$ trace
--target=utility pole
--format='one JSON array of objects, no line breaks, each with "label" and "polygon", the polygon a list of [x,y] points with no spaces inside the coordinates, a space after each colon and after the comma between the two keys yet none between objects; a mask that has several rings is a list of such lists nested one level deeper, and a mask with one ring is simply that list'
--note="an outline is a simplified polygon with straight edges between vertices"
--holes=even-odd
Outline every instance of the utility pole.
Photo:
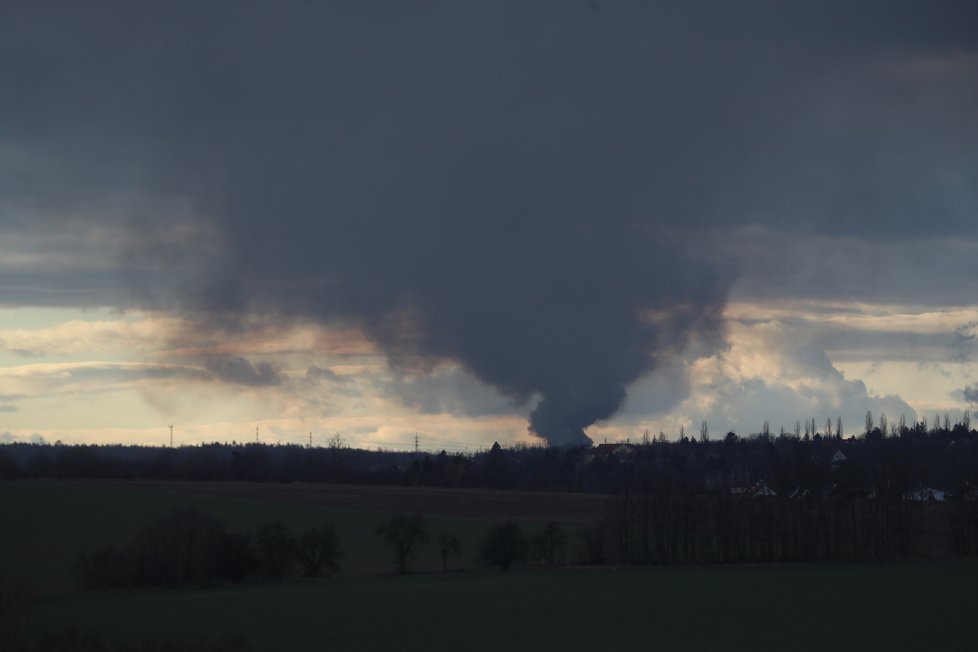
[{"label": "utility pole", "polygon": [[170,438],[169,442],[171,450],[173,447],[173,426],[174,428],[173,424],[169,425],[170,434]]},{"label": "utility pole", "polygon": [[419,451],[419,446],[418,435],[416,434],[414,438],[415,442],[415,453],[417,454]]}]

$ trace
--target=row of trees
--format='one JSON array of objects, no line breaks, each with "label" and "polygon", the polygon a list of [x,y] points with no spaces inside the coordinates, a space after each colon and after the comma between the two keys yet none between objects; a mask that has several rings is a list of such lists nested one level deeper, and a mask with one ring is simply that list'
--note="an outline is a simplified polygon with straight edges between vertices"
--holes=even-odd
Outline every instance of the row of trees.
[{"label": "row of trees", "polygon": [[250,535],[232,532],[217,518],[192,508],[180,508],[155,521],[138,532],[133,540],[124,547],[109,546],[81,553],[75,567],[76,579],[85,590],[101,590],[120,587],[160,586],[167,587],[205,586],[249,580],[276,581],[298,573],[308,578],[339,572],[342,553],[333,526],[326,525],[306,530],[296,537],[292,536],[281,522],[266,522]]},{"label": "row of trees", "polygon": [[809,562],[882,561],[919,556],[923,552],[920,543],[925,532],[941,529],[925,522],[929,519],[940,520],[935,511],[940,507],[906,499],[901,487],[893,487],[874,497],[844,492],[807,492],[799,496],[759,496],[723,494],[703,495],[660,478],[639,476],[633,479],[615,496],[607,527],[617,551],[623,560],[633,563],[658,564],[771,562]]},{"label": "row of trees", "polygon": [[[159,586],[172,588],[252,581],[280,581],[296,574],[309,578],[338,573],[343,554],[334,528],[330,524],[309,529],[294,537],[281,522],[267,522],[250,534],[230,532],[218,518],[192,508],[180,508],[153,522],[139,531],[131,542],[124,547],[108,546],[80,554],[74,570],[80,586],[88,591],[127,587]],[[569,536],[558,526],[550,522],[538,536],[527,537],[519,523],[507,522],[491,527],[479,547],[476,559],[485,566],[506,569],[519,562],[555,565],[564,561]],[[402,574],[409,572],[419,547],[429,541],[427,522],[421,514],[395,514],[375,531],[377,536],[389,547],[395,567]],[[449,559],[462,555],[461,539],[443,530],[437,539],[443,570],[447,570]]]},{"label": "row of trees", "polygon": [[[565,562],[569,537],[555,522],[548,523],[540,534],[528,537],[520,524],[513,520],[491,526],[477,550],[476,561],[486,567],[506,570],[516,564],[527,563],[552,566]],[[428,542],[428,529],[423,515],[396,514],[377,530],[377,535],[383,538],[393,552],[393,560],[400,574],[407,573],[419,545]],[[461,542],[459,538],[442,530],[437,540],[439,555],[442,561],[443,570],[447,570],[448,557],[461,555]]]}]

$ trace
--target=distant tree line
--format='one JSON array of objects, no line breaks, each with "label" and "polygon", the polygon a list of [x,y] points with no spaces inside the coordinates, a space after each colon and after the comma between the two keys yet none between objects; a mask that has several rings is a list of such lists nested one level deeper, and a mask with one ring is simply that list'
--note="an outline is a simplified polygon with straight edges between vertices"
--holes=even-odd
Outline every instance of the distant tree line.
[{"label": "distant tree line", "polygon": [[895,422],[882,415],[867,415],[865,431],[858,437],[842,438],[841,422],[828,419],[820,433],[815,420],[797,421],[793,429],[774,434],[766,422],[759,433],[742,438],[734,433],[712,438],[707,423],[701,426],[698,437],[682,433],[678,441],[666,441],[664,435],[635,437],[625,454],[613,451],[619,444],[560,448],[494,446],[476,454],[372,451],[344,447],[339,439],[327,448],[261,444],[210,444],[172,448],[128,446],[10,444],[0,445],[0,478],[95,478],[278,482],[317,482],[385,485],[615,493],[636,469],[651,464],[677,477],[696,494],[766,483],[781,495],[828,472],[833,454],[841,451],[845,457],[845,482],[867,487],[870,479],[884,472],[894,456],[911,457],[915,462],[913,481],[924,487],[937,487],[959,497],[978,487],[978,431],[972,430],[969,415],[952,424],[947,416],[908,425],[902,418]]},{"label": "distant tree line", "polygon": [[[585,533],[578,556],[593,561],[611,558],[642,563],[682,563],[754,561],[880,560],[921,555],[978,555],[978,436],[967,413],[957,424],[944,417],[912,423],[867,414],[862,435],[842,438],[841,422],[827,419],[821,433],[814,418],[775,435],[766,423],[759,434],[741,437],[732,432],[713,438],[705,422],[696,436],[683,435],[677,442],[647,434],[631,442],[572,448],[494,447],[474,455],[365,451],[342,447],[306,448],[295,446],[217,444],[173,449],[115,446],[61,446],[18,444],[0,445],[0,475],[5,478],[132,478],[349,482],[412,486],[463,487],[603,493],[611,497],[608,519]],[[445,567],[453,550],[446,544]]]}]

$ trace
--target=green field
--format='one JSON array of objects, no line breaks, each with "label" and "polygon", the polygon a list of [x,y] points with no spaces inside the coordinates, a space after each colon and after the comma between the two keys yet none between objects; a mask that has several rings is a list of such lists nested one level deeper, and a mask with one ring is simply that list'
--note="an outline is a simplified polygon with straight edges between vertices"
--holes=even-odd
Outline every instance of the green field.
[{"label": "green field", "polygon": [[[242,499],[145,489],[134,483],[112,487],[97,484],[44,482],[32,483],[0,483],[0,523],[9,524],[0,538],[0,576],[28,578],[35,591],[43,595],[75,591],[71,569],[81,549],[91,550],[109,544],[124,545],[141,528],[179,506],[192,506],[218,517],[233,530],[249,532],[265,522],[279,519],[294,533],[325,523],[334,524],[345,554],[341,560],[342,576],[372,575],[393,572],[390,553],[376,535],[376,529],[390,517],[390,512],[333,508],[301,503]],[[474,568],[474,551],[492,521],[435,515],[426,515],[429,532],[433,540],[444,529],[462,540],[462,555],[449,560],[450,569]],[[420,572],[441,571],[442,564],[435,545],[420,546],[414,568]]]},{"label": "green field", "polygon": [[178,592],[153,591],[50,598],[41,605],[53,623],[77,622],[135,637],[144,632],[190,632],[212,636],[240,635],[261,649],[280,650],[368,649],[567,650],[972,650],[978,625],[978,568],[973,564],[839,567],[754,567],[694,569],[612,569],[440,574],[301,582],[266,586]]},{"label": "green field", "polygon": [[[164,491],[48,483],[0,484],[0,515],[5,526],[0,544],[0,575],[26,575],[37,588],[36,614],[49,627],[76,625],[130,641],[152,634],[243,638],[256,650],[454,649],[479,650],[972,650],[978,629],[978,564],[969,562],[860,566],[756,566],[688,568],[599,568],[494,572],[475,570],[442,573],[433,545],[426,548],[418,564],[425,572],[403,577],[388,574],[392,567],[373,530],[388,515],[377,511],[327,509],[320,506],[173,494]],[[222,517],[232,527],[246,530],[275,517],[296,529],[325,521],[334,523],[348,552],[340,578],[192,590],[133,590],[83,595],[72,587],[69,570],[78,546],[125,542],[135,529],[178,504],[192,504]],[[465,540],[465,556],[455,565],[475,568],[470,556],[489,521],[429,516],[432,531],[448,527]]]}]

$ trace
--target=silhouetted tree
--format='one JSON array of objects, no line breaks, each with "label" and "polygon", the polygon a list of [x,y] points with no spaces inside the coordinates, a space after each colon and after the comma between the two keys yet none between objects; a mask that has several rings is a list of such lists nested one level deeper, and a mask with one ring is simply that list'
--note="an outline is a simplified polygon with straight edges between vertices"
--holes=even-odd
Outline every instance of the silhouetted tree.
[{"label": "silhouetted tree", "polygon": [[255,534],[255,542],[258,561],[262,577],[268,580],[281,580],[287,576],[296,558],[297,544],[296,540],[289,535],[283,523],[277,521],[266,523],[259,527]]},{"label": "silhouetted tree", "polygon": [[479,559],[485,566],[498,567],[504,570],[508,569],[515,563],[525,561],[528,551],[528,543],[522,529],[517,523],[510,521],[491,527],[479,549]]},{"label": "silhouetted tree", "polygon": [[123,548],[109,546],[98,549],[91,553],[82,552],[74,568],[76,578],[81,587],[88,590],[101,590],[118,587],[135,586],[158,586],[175,587],[208,585],[226,581],[240,581],[252,572],[255,562],[246,536],[229,533],[218,519],[193,509],[184,508],[175,510],[139,531],[131,544]]},{"label": "silhouetted tree", "polygon": [[443,571],[447,571],[447,561],[449,556],[453,555],[457,556],[461,554],[461,542],[459,538],[443,530],[438,537],[439,552],[443,563]]},{"label": "silhouetted tree", "polygon": [[137,585],[160,585],[174,587],[208,585],[225,580],[222,571],[225,565],[229,538],[224,524],[213,516],[192,508],[177,508],[138,533],[133,545],[133,553]]},{"label": "silhouetted tree", "polygon": [[563,557],[568,541],[568,536],[556,523],[548,522],[542,533],[532,538],[532,545],[535,557],[548,565],[554,565]]},{"label": "silhouetted tree", "polygon": [[579,563],[590,565],[597,565],[605,563],[606,559],[606,529],[603,523],[593,523],[580,531],[580,541],[577,555]]},{"label": "silhouetted tree", "polygon": [[304,577],[315,577],[321,574],[337,573],[341,570],[338,562],[343,553],[340,548],[337,535],[332,525],[325,525],[302,532],[298,540],[296,555],[302,567]]},{"label": "silhouetted tree", "polygon": [[377,533],[391,548],[394,554],[394,560],[400,573],[404,574],[408,572],[408,566],[415,553],[415,548],[418,543],[424,543],[428,541],[427,527],[424,518],[421,514],[408,515],[404,514],[394,514],[388,522],[377,529]]}]

